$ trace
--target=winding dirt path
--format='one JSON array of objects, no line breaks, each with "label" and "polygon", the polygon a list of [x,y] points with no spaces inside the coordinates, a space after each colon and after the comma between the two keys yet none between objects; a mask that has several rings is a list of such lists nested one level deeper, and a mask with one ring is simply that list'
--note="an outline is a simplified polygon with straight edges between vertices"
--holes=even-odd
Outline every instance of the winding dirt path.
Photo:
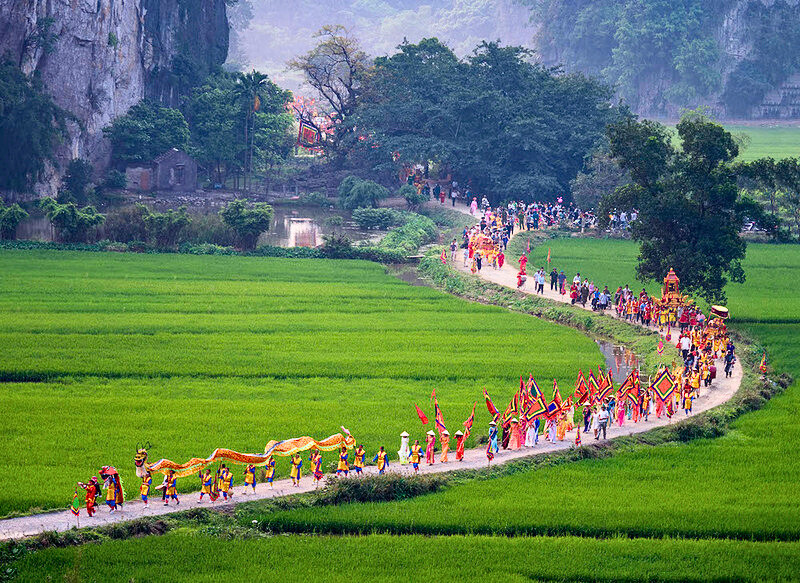
[{"label": "winding dirt path", "polygon": [[[212,506],[218,508],[230,507],[240,502],[273,498],[306,492],[314,489],[310,476],[304,476],[300,488],[292,487],[289,479],[279,480],[274,483],[274,489],[269,489],[267,484],[258,484],[255,494],[243,495],[241,485],[235,486],[235,501],[211,503],[207,500],[198,503],[198,493],[182,494],[180,506],[163,506],[158,496],[153,498],[148,509],[138,500],[125,503],[124,510],[110,514],[105,507],[101,507],[96,515],[90,518],[85,515],[85,510],[81,508],[80,527],[96,527],[127,521],[146,516],[158,516],[194,508]],[[0,520],[0,540],[17,539],[39,534],[46,531],[62,532],[77,527],[77,521],[69,510],[65,510]],[[742,377],[742,369],[737,362],[731,378],[717,378],[708,389],[702,389],[700,397],[694,401],[692,415],[696,415],[723,403],[730,399],[740,386]],[[563,442],[550,443],[540,437],[539,444],[532,448],[523,448],[516,451],[502,450],[494,458],[493,464],[502,464],[516,459],[566,450],[574,447],[575,431],[567,434]],[[455,452],[451,450],[449,463],[437,463],[419,468],[421,473],[437,473],[468,469],[479,469],[488,466],[484,447],[466,450],[463,462],[454,462]],[[652,418],[648,421],[641,421],[637,424],[627,423],[620,428],[614,423],[608,430],[608,438],[637,434],[669,424],[670,420]],[[479,277],[494,283],[516,289],[516,271],[507,263],[503,269],[484,268]],[[553,301],[569,303],[568,297],[549,291],[549,281],[545,288],[544,297]],[[410,466],[392,462],[388,470],[408,475],[412,471]],[[138,483],[126,482],[125,487],[129,493],[138,492]],[[463,260],[457,256],[455,268],[468,272],[463,266]],[[377,472],[376,467],[370,466],[364,469],[367,475]],[[593,439],[591,434],[581,436],[585,444]],[[530,288],[521,291],[532,294],[533,282],[529,278]],[[685,416],[681,413],[674,416],[675,421]],[[422,442],[422,431],[419,436],[413,434],[412,439],[419,437]],[[668,351],[676,348],[667,346]]]}]

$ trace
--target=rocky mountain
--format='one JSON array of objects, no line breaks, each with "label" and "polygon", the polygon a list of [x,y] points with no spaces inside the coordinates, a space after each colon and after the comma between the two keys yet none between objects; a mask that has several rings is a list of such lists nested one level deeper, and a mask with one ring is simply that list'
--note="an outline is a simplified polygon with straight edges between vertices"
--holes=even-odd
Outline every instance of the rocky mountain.
[{"label": "rocky mountain", "polygon": [[[151,98],[170,105],[177,105],[182,91],[206,76],[211,69],[224,63],[227,56],[229,34],[225,0],[0,0],[0,55],[16,61],[26,74],[38,74],[58,105],[73,115],[69,143],[62,147],[58,157],[61,162],[76,157],[89,159],[99,172],[107,167],[110,150],[101,129],[143,98]],[[43,190],[50,193],[58,184],[59,168],[52,168]]]},{"label": "rocky mountain", "polygon": [[535,21],[541,24],[534,44],[546,64],[563,64],[567,70],[584,72],[602,78],[615,87],[619,95],[639,114],[654,117],[677,117],[682,109],[706,105],[720,119],[783,119],[800,117],[800,93],[796,76],[800,71],[800,0],[519,0],[528,6]]}]

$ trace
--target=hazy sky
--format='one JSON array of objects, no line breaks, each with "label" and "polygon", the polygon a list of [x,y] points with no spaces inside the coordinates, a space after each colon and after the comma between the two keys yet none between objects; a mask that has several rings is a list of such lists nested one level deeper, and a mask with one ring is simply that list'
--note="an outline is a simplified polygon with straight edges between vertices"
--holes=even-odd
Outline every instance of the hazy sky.
[{"label": "hazy sky", "polygon": [[344,24],[362,41],[363,48],[372,56],[390,54],[406,37],[411,43],[433,35],[444,41],[460,55],[468,54],[481,40],[500,40],[504,43],[531,46],[534,31],[529,24],[528,11],[511,0],[444,0],[439,2],[414,0],[252,0],[254,16],[249,28],[241,34],[242,40],[241,48],[248,67],[266,71],[279,85],[296,90],[300,83],[300,77],[286,68],[287,61],[309,50],[314,44],[313,34],[324,24]]}]

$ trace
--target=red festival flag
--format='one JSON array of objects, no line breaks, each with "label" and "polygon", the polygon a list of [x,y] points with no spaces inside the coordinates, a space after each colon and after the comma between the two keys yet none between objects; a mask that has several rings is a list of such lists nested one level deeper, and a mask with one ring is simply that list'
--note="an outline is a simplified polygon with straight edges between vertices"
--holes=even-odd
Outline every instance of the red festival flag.
[{"label": "red festival flag", "polygon": [[767,371],[767,361],[766,352],[764,352],[761,361],[759,365],[759,369],[762,374],[765,374]]},{"label": "red festival flag", "polygon": [[467,439],[471,433],[471,429],[473,425],[475,414],[475,409],[477,402],[474,402],[470,417],[462,424],[465,428],[465,433],[463,439]]},{"label": "red festival flag", "polygon": [[581,444],[581,438],[580,429],[578,426],[576,429],[575,445],[578,446],[582,445]]},{"label": "red festival flag", "polygon": [[582,404],[589,400],[590,396],[590,392],[587,386],[582,370],[579,370],[578,378],[576,382],[574,394],[578,404]]},{"label": "red festival flag", "polygon": [[428,419],[422,410],[415,403],[414,405],[417,413],[423,425],[427,424],[429,422]]},{"label": "red festival flag", "polygon": [[491,445],[492,443],[490,439],[487,443],[486,456],[488,460],[489,461],[493,460],[494,456],[494,454],[491,449]]},{"label": "red festival flag", "polygon": [[447,263],[446,257],[446,253],[444,249],[443,248],[441,255],[440,254],[440,259],[444,265],[445,264]]},{"label": "red festival flag", "polygon": [[493,403],[487,391],[484,387],[483,393],[486,403],[487,409],[490,415],[492,415],[495,419],[499,414],[498,410]]},{"label": "red festival flag", "polygon": [[503,426],[510,424],[512,418],[518,415],[519,409],[519,394],[517,391],[512,398],[503,415]]}]

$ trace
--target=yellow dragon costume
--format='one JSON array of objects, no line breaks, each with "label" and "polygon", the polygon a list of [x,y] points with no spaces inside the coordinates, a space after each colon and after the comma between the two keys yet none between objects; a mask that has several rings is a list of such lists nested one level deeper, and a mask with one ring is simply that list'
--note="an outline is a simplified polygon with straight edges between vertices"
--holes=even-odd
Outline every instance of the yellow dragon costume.
[{"label": "yellow dragon costume", "polygon": [[162,459],[152,464],[147,463],[148,454],[146,447],[138,447],[134,459],[137,476],[145,475],[147,471],[165,474],[170,470],[174,470],[176,477],[185,477],[201,471],[215,462],[225,460],[236,464],[260,466],[265,466],[273,456],[288,457],[296,453],[314,449],[325,451],[339,450],[343,445],[350,449],[355,446],[355,438],[343,427],[344,433],[337,433],[323,440],[319,441],[307,436],[279,441],[271,440],[266,446],[263,454],[249,454],[237,452],[229,449],[217,448],[208,458],[192,458],[183,464],[179,464],[167,459]]}]

